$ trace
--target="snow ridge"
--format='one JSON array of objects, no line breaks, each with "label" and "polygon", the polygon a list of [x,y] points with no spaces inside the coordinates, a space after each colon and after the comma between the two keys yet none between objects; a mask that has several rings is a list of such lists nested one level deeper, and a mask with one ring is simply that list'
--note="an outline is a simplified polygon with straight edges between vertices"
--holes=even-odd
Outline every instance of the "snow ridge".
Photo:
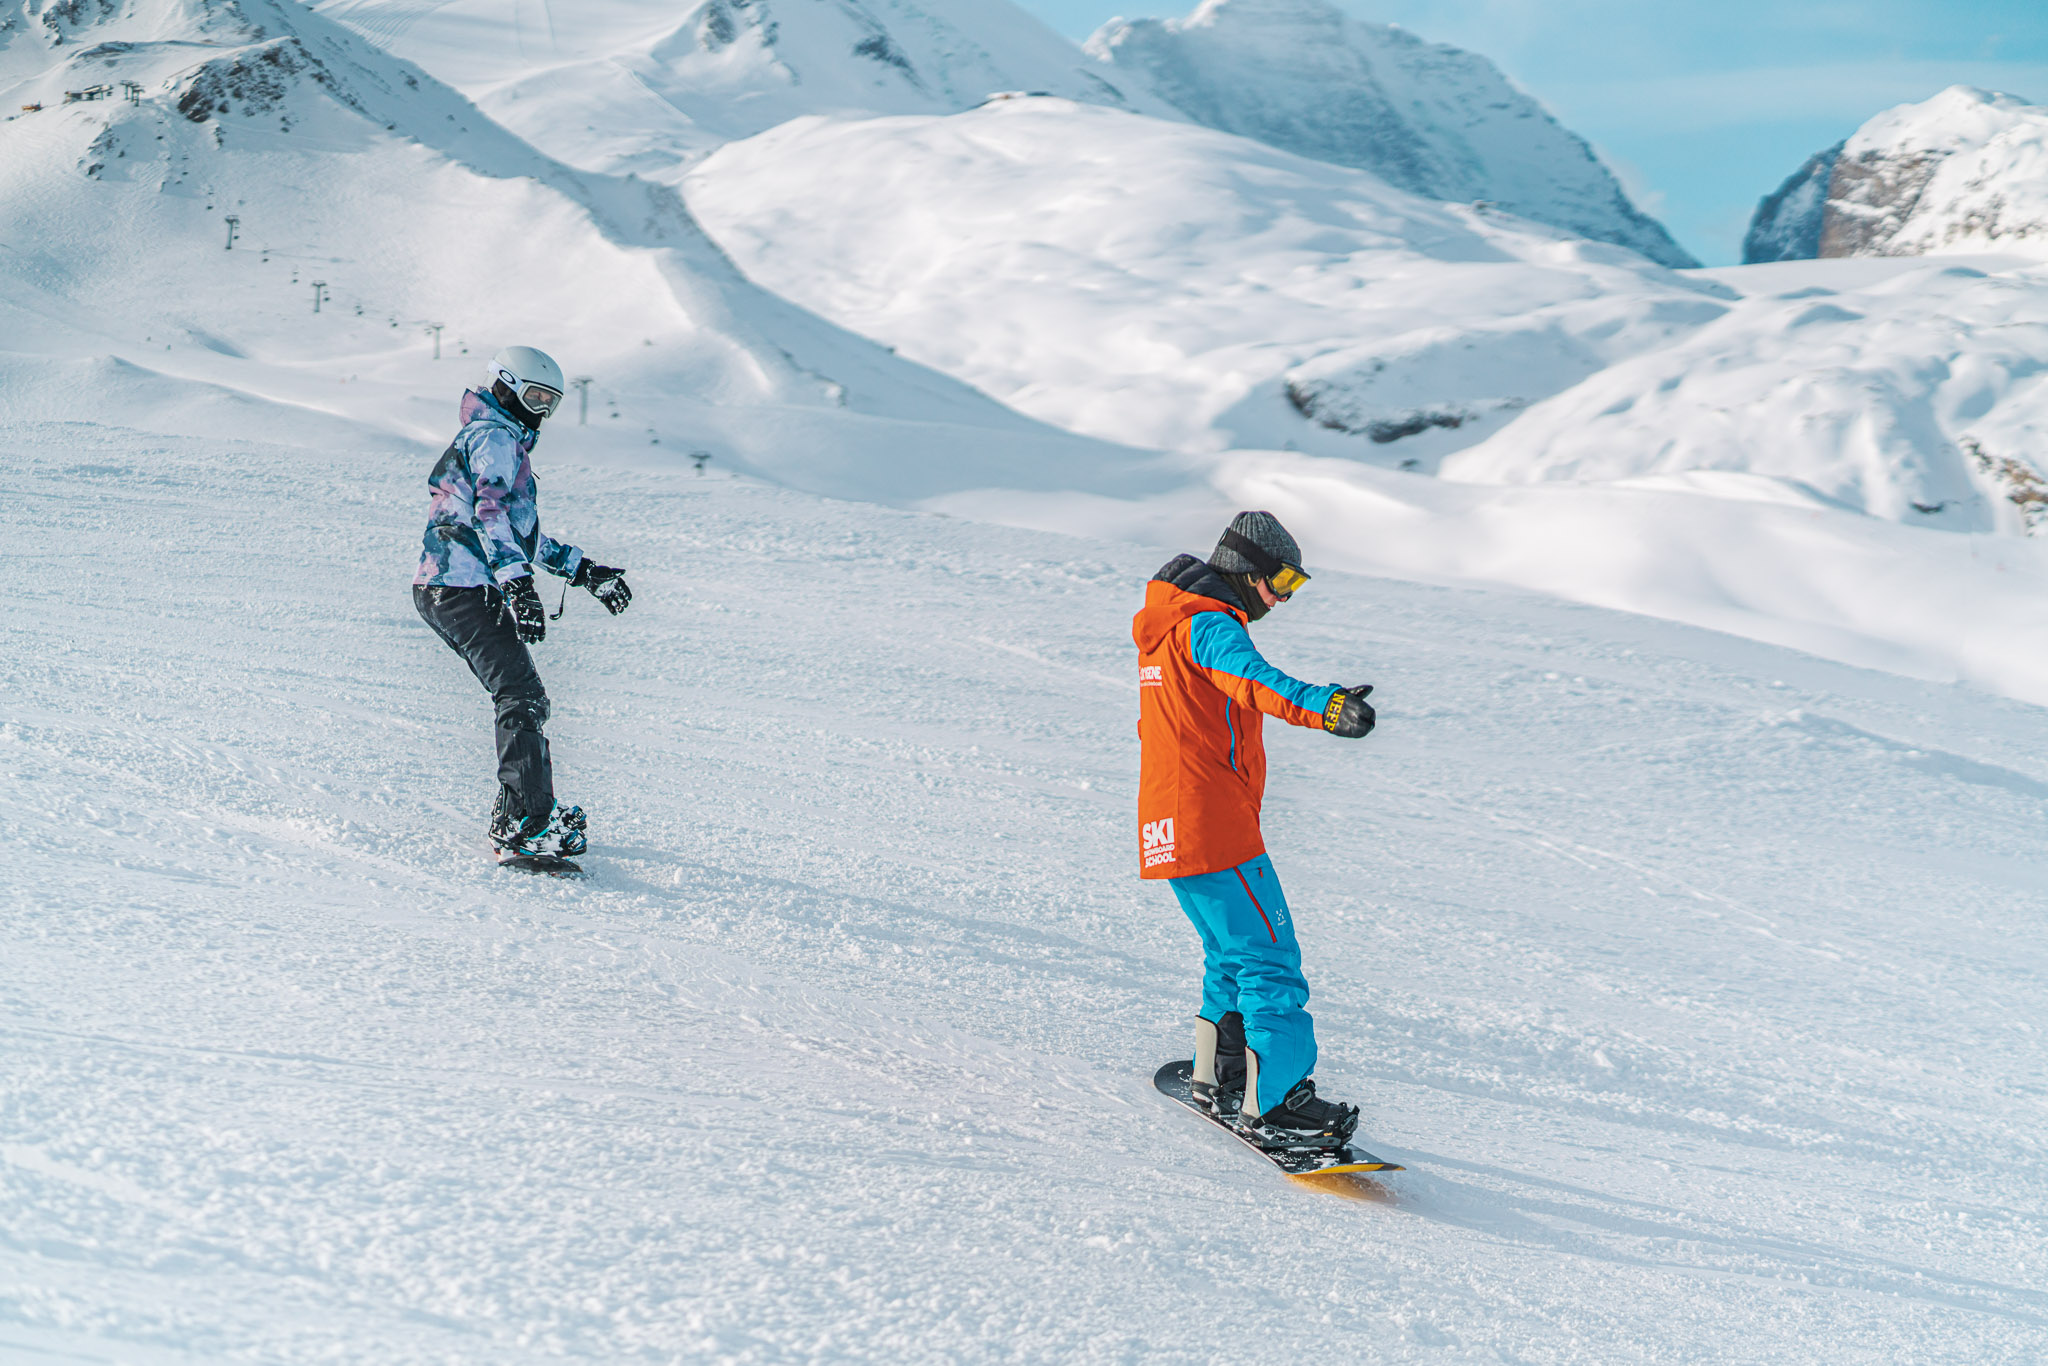
[{"label": "snow ridge", "polygon": [[1729,290],[1661,268],[1638,254],[1504,214],[1419,197],[1362,172],[1191,123],[1149,119],[1054,98],[1016,98],[948,118],[803,119],[722,149],[694,170],[684,186],[693,210],[755,281],[1043,420],[1104,439],[1191,452],[1288,446],[1419,465],[1482,438],[1525,407],[1723,313]]},{"label": "snow ridge", "polygon": [[[717,414],[692,417],[693,442],[719,449],[720,461],[843,493],[868,439],[826,435],[844,418],[908,421],[895,468],[919,488],[974,479],[971,461],[931,469],[950,422],[972,428],[982,449],[1024,440],[1045,453],[1101,449],[1044,428],[753,286],[704,234],[670,185],[571,169],[535,150],[421,69],[291,0],[92,0],[53,8],[0,0],[0,81],[8,105],[31,105],[0,124],[0,331],[45,367],[62,357],[134,357],[145,370],[362,418],[418,436],[443,433],[455,394],[473,378],[470,346],[486,355],[515,334],[554,340],[567,364],[605,376],[601,410],[636,413],[643,444],[680,425],[678,395]],[[775,428],[732,417],[762,405],[776,409]],[[721,427],[749,429],[743,451],[711,437]],[[128,87],[134,98],[72,98]]]},{"label": "snow ridge", "polygon": [[1162,97],[1195,121],[1313,158],[1370,171],[1398,187],[1440,201],[1485,203],[1586,237],[1629,247],[1667,266],[1698,266],[1655,220],[1638,210],[1593,150],[1478,54],[1422,40],[1398,27],[1353,20],[1325,0],[1205,0],[1186,20],[1114,20],[1089,39],[1088,50],[1122,71],[1143,76]]},{"label": "snow ridge", "polygon": [[1347,18],[1322,0],[1209,0],[1186,21],[1115,21],[1094,35],[1085,53],[1005,0],[699,0],[675,12],[610,0],[580,10],[575,26],[537,26],[492,0],[319,0],[314,7],[439,74],[512,130],[569,165],[675,180],[721,145],[758,135],[799,116],[954,115],[1004,93],[1040,94],[1234,132],[1298,154],[1370,171],[1409,191],[1448,202],[1483,202],[1587,238],[1626,246],[1670,267],[1699,264],[1634,205],[1593,151],[1478,55]]},{"label": "snow ridge", "polygon": [[473,96],[492,116],[569,165],[669,176],[726,142],[751,136],[802,114],[945,114],[974,107],[996,92],[1034,89],[1113,107],[1169,112],[1016,6],[974,0],[697,0],[676,9],[606,2],[579,10],[575,25],[536,25],[494,0],[449,0],[424,7],[416,0],[323,0],[314,7],[439,74]]}]

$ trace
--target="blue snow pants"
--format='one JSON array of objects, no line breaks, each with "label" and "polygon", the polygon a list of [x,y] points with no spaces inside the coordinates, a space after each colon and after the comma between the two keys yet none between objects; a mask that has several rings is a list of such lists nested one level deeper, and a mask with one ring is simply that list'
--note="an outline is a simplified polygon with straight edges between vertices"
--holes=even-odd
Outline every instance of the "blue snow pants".
[{"label": "blue snow pants", "polygon": [[1293,1086],[1313,1072],[1317,1054],[1312,1019],[1305,1007],[1310,991],[1300,969],[1300,954],[1284,893],[1269,857],[1262,854],[1232,869],[1169,880],[1177,899],[1201,938],[1206,958],[1200,1016],[1215,1022],[1234,1009],[1243,1015],[1247,1046],[1259,1056],[1257,1114],[1279,1104]]}]

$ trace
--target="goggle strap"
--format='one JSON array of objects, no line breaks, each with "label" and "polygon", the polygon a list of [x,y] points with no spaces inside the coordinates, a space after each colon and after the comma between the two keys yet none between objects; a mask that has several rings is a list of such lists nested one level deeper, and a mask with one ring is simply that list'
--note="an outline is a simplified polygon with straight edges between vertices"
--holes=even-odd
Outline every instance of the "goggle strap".
[{"label": "goggle strap", "polygon": [[[1237,553],[1254,566],[1254,570],[1261,578],[1270,579],[1287,569],[1294,568],[1277,559],[1255,542],[1233,530],[1225,530],[1220,539],[1220,545]],[[1309,577],[1298,569],[1294,569],[1304,582]]]},{"label": "goggle strap", "polygon": [[1219,540],[1223,547],[1234,551],[1252,564],[1255,572],[1262,577],[1270,577],[1282,567],[1280,562],[1255,542],[1233,530],[1226,530]]}]

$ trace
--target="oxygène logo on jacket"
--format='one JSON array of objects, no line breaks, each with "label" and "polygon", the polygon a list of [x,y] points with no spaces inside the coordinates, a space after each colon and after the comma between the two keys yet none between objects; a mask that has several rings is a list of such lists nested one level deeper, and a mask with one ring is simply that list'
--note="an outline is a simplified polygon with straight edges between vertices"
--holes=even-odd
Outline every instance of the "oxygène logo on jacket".
[{"label": "oxyg\u00e8ne logo on jacket", "polygon": [[1144,823],[1142,829],[1143,866],[1148,868],[1163,863],[1176,861],[1174,821],[1171,817]]},{"label": "oxyg\u00e8ne logo on jacket", "polygon": [[1163,666],[1153,665],[1149,666],[1141,666],[1140,675],[1141,687],[1164,687]]}]

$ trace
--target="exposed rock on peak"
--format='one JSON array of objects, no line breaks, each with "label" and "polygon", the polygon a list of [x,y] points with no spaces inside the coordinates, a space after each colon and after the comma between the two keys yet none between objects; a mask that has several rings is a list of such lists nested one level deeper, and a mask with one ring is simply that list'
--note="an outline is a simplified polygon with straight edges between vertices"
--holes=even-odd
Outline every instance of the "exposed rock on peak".
[{"label": "exposed rock on peak", "polygon": [[1845,143],[1839,143],[1813,156],[1778,189],[1760,202],[1743,242],[1743,261],[1747,264],[1787,260],[1814,259],[1820,255],[1823,223],[1832,172]]},{"label": "exposed rock on peak", "polygon": [[1906,256],[1945,252],[2021,251],[2033,254],[2048,248],[2048,109],[2000,94],[1958,84],[1921,103],[1899,106],[1876,116],[1837,147],[1818,154],[1760,204],[1745,241],[1744,262],[1855,256]]}]

